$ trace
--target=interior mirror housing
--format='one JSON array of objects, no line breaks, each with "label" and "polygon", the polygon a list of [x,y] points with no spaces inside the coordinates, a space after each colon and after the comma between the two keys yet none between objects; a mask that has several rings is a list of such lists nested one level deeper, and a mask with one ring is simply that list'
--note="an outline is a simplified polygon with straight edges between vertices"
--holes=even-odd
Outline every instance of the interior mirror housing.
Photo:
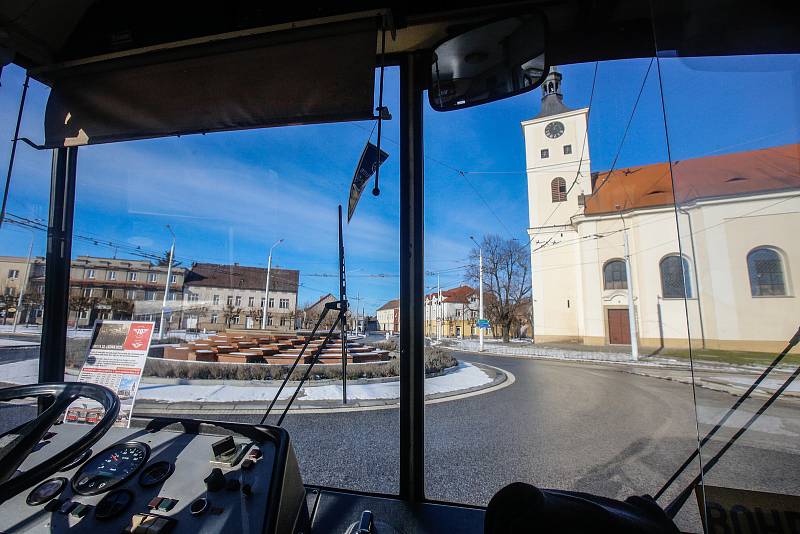
[{"label": "interior mirror housing", "polygon": [[448,111],[486,103],[516,95],[535,89],[542,83],[549,70],[546,58],[546,20],[543,14],[535,12],[508,17],[475,27],[448,39],[435,48],[432,58],[429,102],[436,111]]}]

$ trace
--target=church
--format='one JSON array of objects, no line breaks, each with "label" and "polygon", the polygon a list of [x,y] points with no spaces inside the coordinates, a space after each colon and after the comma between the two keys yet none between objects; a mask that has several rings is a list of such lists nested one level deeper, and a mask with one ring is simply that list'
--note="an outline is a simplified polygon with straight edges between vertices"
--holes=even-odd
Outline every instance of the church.
[{"label": "church", "polygon": [[597,172],[592,170],[588,134],[589,108],[569,109],[561,92],[562,73],[553,70],[542,86],[542,109],[536,117],[522,122],[526,153],[534,326],[536,342],[575,342],[590,345],[621,345],[635,357],[665,348],[692,348],[769,352],[780,351],[798,328],[800,303],[794,294],[800,283],[800,143],[739,152]]}]

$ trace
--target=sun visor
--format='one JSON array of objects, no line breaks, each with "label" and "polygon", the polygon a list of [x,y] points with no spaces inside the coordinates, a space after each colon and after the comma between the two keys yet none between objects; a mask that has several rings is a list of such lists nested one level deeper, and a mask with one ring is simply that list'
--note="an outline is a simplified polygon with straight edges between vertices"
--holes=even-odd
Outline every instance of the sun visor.
[{"label": "sun visor", "polygon": [[376,42],[376,23],[374,18],[360,21],[275,32],[260,36],[173,49],[71,66],[67,64],[39,71],[34,75],[52,86],[45,114],[45,144],[52,148],[186,134],[287,125],[370,119],[373,115]]}]

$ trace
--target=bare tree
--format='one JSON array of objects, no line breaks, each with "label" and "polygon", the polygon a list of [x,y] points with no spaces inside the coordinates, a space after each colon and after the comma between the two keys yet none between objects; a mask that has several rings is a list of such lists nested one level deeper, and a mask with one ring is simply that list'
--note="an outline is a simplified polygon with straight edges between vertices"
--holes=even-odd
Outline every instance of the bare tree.
[{"label": "bare tree", "polygon": [[223,309],[223,315],[225,323],[226,328],[230,328],[232,322],[234,317],[238,317],[242,312],[242,307],[237,307],[231,304],[226,304]]},{"label": "bare tree", "polygon": [[[529,301],[528,295],[531,291],[530,268],[528,251],[515,240],[507,240],[497,235],[485,235],[481,244],[483,255],[484,310],[493,327],[499,327],[504,341],[509,341],[514,322],[524,313],[524,309]],[[470,265],[467,271],[467,280],[477,287],[479,279],[479,253],[475,249],[470,256]]]},{"label": "bare tree", "polygon": [[83,311],[88,311],[93,309],[98,302],[98,298],[79,295],[71,295],[68,304],[70,310],[75,311],[76,317],[74,327],[77,330],[80,317]]}]

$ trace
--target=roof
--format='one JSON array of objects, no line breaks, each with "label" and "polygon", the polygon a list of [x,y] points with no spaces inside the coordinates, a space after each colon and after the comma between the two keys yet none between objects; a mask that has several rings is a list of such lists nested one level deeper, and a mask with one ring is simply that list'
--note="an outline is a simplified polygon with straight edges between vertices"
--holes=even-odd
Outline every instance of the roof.
[{"label": "roof", "polygon": [[337,297],[330,293],[327,294],[318,299],[317,301],[310,305],[305,308],[306,311],[313,309],[325,303],[334,301],[338,300]]},{"label": "roof", "polygon": [[399,307],[399,299],[394,299],[389,301],[379,308],[378,309],[377,311],[380,311],[394,309],[398,309]]},{"label": "roof", "polygon": [[542,94],[540,112],[533,118],[536,119],[568,112],[572,110],[563,103],[563,95],[560,87],[562,76],[554,65],[550,72],[541,86]]},{"label": "roof", "polygon": [[[672,166],[672,178],[669,164],[665,162],[598,173],[593,179],[593,194],[586,197],[584,215],[595,215],[625,210],[682,204],[703,198],[724,197],[795,189],[800,188],[800,144],[789,144],[770,148],[676,161]],[[673,178],[676,187],[673,191]]]},{"label": "roof", "polygon": [[[459,303],[468,304],[470,298],[476,291],[475,289],[469,286],[464,285],[458,287],[445,290],[442,291],[443,301],[447,303]],[[426,297],[434,297],[438,296],[437,291],[426,295]]]},{"label": "roof", "polygon": [[[195,263],[187,274],[185,280],[186,286],[199,287],[217,287],[221,288],[261,290],[265,288],[267,272],[266,268],[241,266],[236,264]],[[272,268],[270,272],[270,291],[297,292],[299,284],[299,270]]]}]

